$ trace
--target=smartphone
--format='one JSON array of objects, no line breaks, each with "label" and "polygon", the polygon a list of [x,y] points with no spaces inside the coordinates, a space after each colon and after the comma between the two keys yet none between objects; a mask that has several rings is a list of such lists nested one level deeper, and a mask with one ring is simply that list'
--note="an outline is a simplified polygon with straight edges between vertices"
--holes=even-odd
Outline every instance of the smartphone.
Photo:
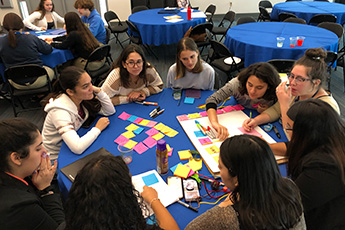
[{"label": "smartphone", "polygon": [[181,199],[183,198],[182,181],[180,177],[170,176],[167,179],[167,183],[170,189],[174,191],[177,195],[178,194],[179,199]]},{"label": "smartphone", "polygon": [[183,184],[182,182],[183,188],[183,195],[186,202],[194,201],[198,201],[200,199],[200,195],[198,187],[198,182],[197,184],[196,180],[192,179],[188,178],[190,179],[183,179]]}]

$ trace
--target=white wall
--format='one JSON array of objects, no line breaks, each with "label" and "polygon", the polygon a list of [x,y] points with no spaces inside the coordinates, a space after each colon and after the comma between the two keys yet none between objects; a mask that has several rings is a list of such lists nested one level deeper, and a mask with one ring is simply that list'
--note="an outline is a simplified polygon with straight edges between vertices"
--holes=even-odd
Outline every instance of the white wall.
[{"label": "white wall", "polygon": [[13,12],[19,15],[20,15],[20,12],[19,7],[17,3],[17,0],[12,0],[13,8],[0,8],[0,23],[2,26],[3,18],[7,13]]}]

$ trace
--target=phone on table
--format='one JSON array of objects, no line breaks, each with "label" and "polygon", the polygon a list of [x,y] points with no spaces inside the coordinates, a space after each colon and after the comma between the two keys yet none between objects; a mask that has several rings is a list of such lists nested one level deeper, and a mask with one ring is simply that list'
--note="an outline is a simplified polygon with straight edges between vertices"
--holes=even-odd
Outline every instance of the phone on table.
[{"label": "phone on table", "polygon": [[195,201],[201,200],[200,199],[200,195],[197,181],[193,179],[189,178],[190,179],[183,179],[182,186],[183,184],[183,192],[184,198],[186,202]]},{"label": "phone on table", "polygon": [[167,183],[170,189],[174,191],[177,195],[178,194],[179,199],[183,198],[182,181],[180,177],[170,176],[167,179]]}]

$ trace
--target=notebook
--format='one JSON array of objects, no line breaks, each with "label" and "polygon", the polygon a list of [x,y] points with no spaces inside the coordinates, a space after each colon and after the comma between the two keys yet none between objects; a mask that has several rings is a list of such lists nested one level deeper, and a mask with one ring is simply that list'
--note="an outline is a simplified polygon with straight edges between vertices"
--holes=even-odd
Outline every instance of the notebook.
[{"label": "notebook", "polygon": [[79,170],[83,168],[86,164],[88,162],[92,159],[103,155],[112,155],[111,153],[104,148],[103,147],[98,150],[76,161],[66,166],[61,169],[61,172],[66,175],[66,176],[70,181],[74,182],[74,180]]}]

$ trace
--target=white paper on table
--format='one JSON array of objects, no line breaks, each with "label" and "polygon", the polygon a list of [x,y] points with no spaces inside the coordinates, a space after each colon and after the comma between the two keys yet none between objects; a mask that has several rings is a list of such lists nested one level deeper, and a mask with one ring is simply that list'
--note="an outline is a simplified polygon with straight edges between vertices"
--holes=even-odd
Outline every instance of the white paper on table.
[{"label": "white paper on table", "polygon": [[[158,193],[158,197],[163,205],[166,207],[175,202],[178,200],[178,194],[174,193],[174,191],[170,189],[166,183],[162,178],[157,172],[156,170],[151,170],[144,173],[133,176],[132,177],[132,182],[136,190],[140,192],[141,193],[145,184],[145,183],[142,178],[151,174],[154,174],[158,181],[158,182],[149,186],[150,187],[154,188],[157,192]],[[149,211],[149,216],[150,216],[155,213],[153,211],[149,206],[150,205],[146,203]],[[143,212],[144,217],[147,218],[148,216]]]},{"label": "white paper on table", "polygon": [[171,20],[166,20],[166,22],[170,23],[174,23],[179,22],[184,20],[182,19],[169,19]]},{"label": "white paper on table", "polygon": [[53,39],[53,38],[62,36],[64,35],[40,35],[37,37],[43,40],[47,39],[45,38],[49,38]]},{"label": "white paper on table", "polygon": [[194,18],[206,18],[206,16],[204,12],[198,11],[200,12],[192,12],[191,17]]},{"label": "white paper on table", "polygon": [[[187,12],[187,8],[184,8],[179,11],[181,12]],[[191,12],[195,11],[193,10],[195,9],[191,9]]]}]

